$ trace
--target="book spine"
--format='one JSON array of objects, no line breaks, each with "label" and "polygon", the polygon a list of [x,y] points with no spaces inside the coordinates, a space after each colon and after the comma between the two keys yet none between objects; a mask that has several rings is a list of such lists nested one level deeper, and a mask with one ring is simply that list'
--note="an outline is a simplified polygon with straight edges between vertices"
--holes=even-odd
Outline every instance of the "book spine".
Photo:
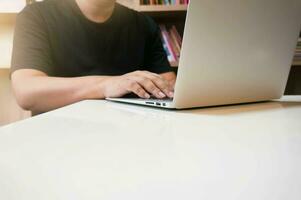
[{"label": "book spine", "polygon": [[172,62],[177,62],[177,58],[173,49],[171,45],[170,38],[169,40],[169,35],[166,29],[165,25],[160,25],[160,26],[162,37],[167,49],[168,49],[168,51],[170,54],[169,60],[172,64]]},{"label": "book spine", "polygon": [[181,49],[181,48],[175,35],[173,30],[171,28],[170,32],[170,36],[174,46],[176,54],[179,60]]},{"label": "book spine", "polygon": [[182,39],[179,33],[174,25],[171,27],[171,29],[173,32],[175,36],[176,37],[180,47],[182,46]]}]

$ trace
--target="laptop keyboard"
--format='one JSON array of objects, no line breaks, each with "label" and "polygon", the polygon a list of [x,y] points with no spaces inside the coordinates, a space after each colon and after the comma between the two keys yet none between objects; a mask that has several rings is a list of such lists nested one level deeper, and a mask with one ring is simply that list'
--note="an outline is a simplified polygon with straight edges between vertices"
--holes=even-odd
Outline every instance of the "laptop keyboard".
[{"label": "laptop keyboard", "polygon": [[159,99],[155,98],[151,98],[149,99],[144,99],[144,101],[148,101],[159,102],[171,102],[174,100],[170,98]]},{"label": "laptop keyboard", "polygon": [[162,99],[152,98],[148,99],[138,98],[123,98],[126,99],[133,99],[137,101],[152,102],[172,102],[173,100],[174,99],[166,98]]}]

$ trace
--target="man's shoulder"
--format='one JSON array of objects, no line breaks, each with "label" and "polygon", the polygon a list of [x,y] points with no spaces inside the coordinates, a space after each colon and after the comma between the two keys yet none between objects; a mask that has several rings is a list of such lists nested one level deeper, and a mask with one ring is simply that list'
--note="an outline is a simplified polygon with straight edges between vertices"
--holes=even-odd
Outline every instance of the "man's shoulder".
[{"label": "man's shoulder", "polygon": [[62,1],[56,0],[43,0],[45,1],[41,1],[30,4],[24,7],[24,9],[18,14],[21,15],[24,17],[29,16],[27,17],[34,16],[41,16],[49,12],[53,12],[54,9],[52,9],[61,5]]},{"label": "man's shoulder", "polygon": [[45,1],[41,1],[29,4],[24,7],[24,8],[20,13],[20,14],[33,12],[37,12],[37,11],[42,9],[42,10],[47,8],[48,5],[57,1],[53,0],[43,0]]}]

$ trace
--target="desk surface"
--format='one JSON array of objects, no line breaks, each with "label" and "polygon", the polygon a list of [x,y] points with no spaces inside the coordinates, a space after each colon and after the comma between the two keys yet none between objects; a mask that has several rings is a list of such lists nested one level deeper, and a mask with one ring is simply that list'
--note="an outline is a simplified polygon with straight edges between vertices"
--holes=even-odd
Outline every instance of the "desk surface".
[{"label": "desk surface", "polygon": [[102,101],[85,101],[23,121],[0,128],[0,199],[11,200],[123,200],[187,200],[256,200],[300,200],[301,193],[301,96],[284,97],[280,102],[271,102],[180,111],[168,111]]}]

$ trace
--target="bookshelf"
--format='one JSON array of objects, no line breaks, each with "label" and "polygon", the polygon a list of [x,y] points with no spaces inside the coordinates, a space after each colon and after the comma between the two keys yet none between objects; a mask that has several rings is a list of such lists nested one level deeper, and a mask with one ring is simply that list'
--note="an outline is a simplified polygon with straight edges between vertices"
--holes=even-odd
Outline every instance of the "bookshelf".
[{"label": "bookshelf", "polygon": [[300,39],[299,37],[297,45],[294,59],[293,64],[293,66],[301,66],[301,32],[300,34]]},{"label": "bookshelf", "polygon": [[186,11],[187,9],[187,5],[140,5],[137,9],[138,11],[143,12],[162,12],[179,11]]},{"label": "bookshelf", "polygon": [[294,61],[293,64],[293,66],[300,66],[301,68],[301,61]]},{"label": "bookshelf", "polygon": [[142,5],[140,0],[117,0],[117,2],[131,8],[140,12],[165,12],[182,11],[186,11],[187,9],[187,5]]}]

